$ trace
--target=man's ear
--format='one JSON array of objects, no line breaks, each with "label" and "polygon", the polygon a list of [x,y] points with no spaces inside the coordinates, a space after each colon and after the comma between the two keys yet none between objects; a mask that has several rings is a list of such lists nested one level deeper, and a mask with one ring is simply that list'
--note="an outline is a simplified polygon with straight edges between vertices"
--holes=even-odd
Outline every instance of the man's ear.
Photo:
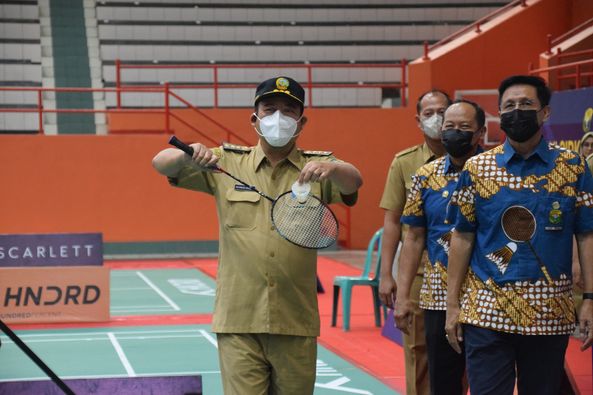
[{"label": "man's ear", "polygon": [[546,122],[549,118],[551,115],[551,107],[548,105],[542,109],[543,115],[543,122]]},{"label": "man's ear", "polygon": [[485,124],[481,129],[479,133],[480,134],[479,141],[484,141],[484,136],[485,138],[487,130],[487,126]]},{"label": "man's ear", "polygon": [[304,116],[302,116],[300,120],[301,126],[299,127],[303,128],[306,123],[308,122],[308,118]]},{"label": "man's ear", "polygon": [[424,130],[422,128],[422,124],[420,118],[421,117],[417,114],[416,113],[415,117],[417,124],[417,125],[420,130]]},{"label": "man's ear", "polygon": [[255,127],[257,120],[256,114],[254,113],[252,113],[250,117],[250,122],[253,127]]}]

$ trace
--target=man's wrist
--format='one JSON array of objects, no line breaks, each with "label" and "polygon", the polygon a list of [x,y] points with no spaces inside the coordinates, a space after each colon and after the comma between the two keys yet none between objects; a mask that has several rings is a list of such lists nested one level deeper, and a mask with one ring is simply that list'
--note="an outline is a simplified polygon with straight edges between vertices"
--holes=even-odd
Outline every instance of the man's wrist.
[{"label": "man's wrist", "polygon": [[593,300],[593,292],[584,292],[582,295],[582,299],[585,300]]}]

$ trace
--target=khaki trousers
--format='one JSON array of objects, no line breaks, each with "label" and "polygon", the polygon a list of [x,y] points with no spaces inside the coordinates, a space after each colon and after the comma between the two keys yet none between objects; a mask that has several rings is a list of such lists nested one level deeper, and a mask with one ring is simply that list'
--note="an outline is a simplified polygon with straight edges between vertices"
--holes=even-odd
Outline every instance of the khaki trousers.
[{"label": "khaki trousers", "polygon": [[219,359],[222,378],[223,389],[225,395],[308,395],[313,394],[316,374],[317,341],[315,337],[294,336],[265,334],[227,334],[217,333]]},{"label": "khaki trousers", "polygon": [[406,391],[407,395],[430,395],[430,389],[427,354],[424,324],[424,315],[423,310],[419,308],[419,297],[423,279],[423,275],[416,275],[413,281],[410,293],[410,298],[414,305],[414,313],[412,321],[412,329],[409,335],[403,334],[404,351],[406,374]]}]

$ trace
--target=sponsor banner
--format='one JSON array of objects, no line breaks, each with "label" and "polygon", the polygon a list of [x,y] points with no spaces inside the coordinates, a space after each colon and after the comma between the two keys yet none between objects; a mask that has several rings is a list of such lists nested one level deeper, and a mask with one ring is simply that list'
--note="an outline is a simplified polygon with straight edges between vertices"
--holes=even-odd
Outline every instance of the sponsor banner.
[{"label": "sponsor banner", "polygon": [[81,233],[79,234],[52,234],[0,235],[0,267],[63,266],[78,266],[95,265],[99,266],[103,264],[103,245],[101,233]]},{"label": "sponsor banner", "polygon": [[583,89],[556,92],[551,96],[550,106],[552,111],[548,122],[544,123],[543,128],[544,138],[549,141],[574,141],[578,142],[582,137],[584,133],[593,131],[592,125],[593,107],[593,88],[587,88]]},{"label": "sponsor banner", "polygon": [[0,268],[0,319],[8,323],[41,323],[64,322],[87,322],[106,321],[110,320],[109,268],[81,266],[82,267],[38,268]]}]

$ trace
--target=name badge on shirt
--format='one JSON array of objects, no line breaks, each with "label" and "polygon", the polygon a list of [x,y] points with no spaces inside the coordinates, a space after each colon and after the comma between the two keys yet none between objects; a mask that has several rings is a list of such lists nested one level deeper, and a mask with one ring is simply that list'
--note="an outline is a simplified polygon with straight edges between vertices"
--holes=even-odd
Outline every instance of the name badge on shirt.
[{"label": "name badge on shirt", "polygon": [[251,191],[253,190],[249,187],[245,185],[239,184],[235,184],[234,189],[237,191]]},{"label": "name badge on shirt", "polygon": [[560,208],[560,203],[556,201],[552,203],[552,207],[549,212],[548,219],[548,223],[546,227],[545,225],[545,230],[557,231],[563,229],[563,214]]}]

